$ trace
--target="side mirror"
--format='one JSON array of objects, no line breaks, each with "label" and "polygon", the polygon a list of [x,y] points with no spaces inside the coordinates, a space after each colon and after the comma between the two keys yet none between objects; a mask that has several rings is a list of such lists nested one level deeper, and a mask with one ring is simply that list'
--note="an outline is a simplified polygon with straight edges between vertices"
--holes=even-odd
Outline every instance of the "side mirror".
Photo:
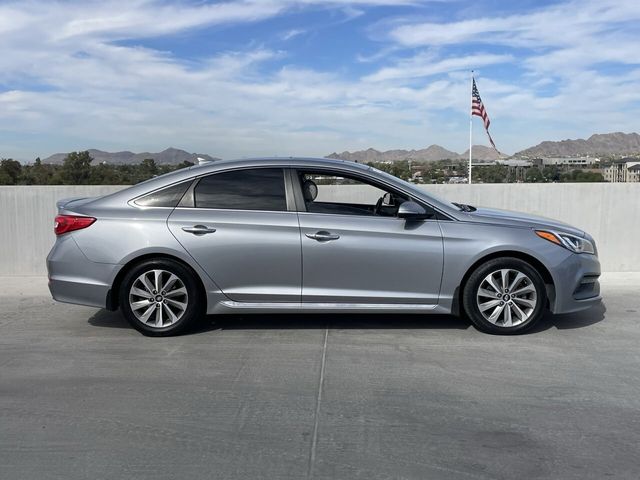
[{"label": "side mirror", "polygon": [[397,215],[399,218],[403,218],[409,220],[422,220],[430,217],[422,206],[415,202],[411,201],[404,201],[399,207]]}]

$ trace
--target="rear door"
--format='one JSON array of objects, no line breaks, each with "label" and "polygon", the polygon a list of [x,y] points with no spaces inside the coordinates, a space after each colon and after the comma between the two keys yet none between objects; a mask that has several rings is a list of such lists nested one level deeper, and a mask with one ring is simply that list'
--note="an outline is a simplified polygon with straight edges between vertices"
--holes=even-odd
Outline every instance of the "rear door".
[{"label": "rear door", "polygon": [[168,220],[169,229],[195,260],[230,299],[241,302],[299,302],[301,293],[301,255],[299,226],[296,212],[292,209],[293,199],[287,198],[283,168],[268,167],[239,169],[210,174],[200,179],[193,189],[191,206],[179,206],[173,211]]}]

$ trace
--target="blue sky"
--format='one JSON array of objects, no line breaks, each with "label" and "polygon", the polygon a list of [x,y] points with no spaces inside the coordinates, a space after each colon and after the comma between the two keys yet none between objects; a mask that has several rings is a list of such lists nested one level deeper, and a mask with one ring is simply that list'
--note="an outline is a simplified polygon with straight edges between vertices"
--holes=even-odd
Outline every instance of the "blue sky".
[{"label": "blue sky", "polygon": [[[423,148],[434,143],[462,153],[468,147],[469,71],[474,68],[481,94],[492,121],[492,135],[501,151],[511,153],[545,140],[587,137],[593,133],[640,131],[640,3],[626,0],[535,1],[307,0],[177,1],[136,0],[50,1],[29,0],[0,3],[0,41],[4,48],[0,60],[0,156],[30,161],[56,152],[93,148],[108,150],[157,151],[171,146],[227,158],[262,155],[323,155],[336,151],[363,149]],[[479,119],[475,118],[475,143],[487,144]]]}]

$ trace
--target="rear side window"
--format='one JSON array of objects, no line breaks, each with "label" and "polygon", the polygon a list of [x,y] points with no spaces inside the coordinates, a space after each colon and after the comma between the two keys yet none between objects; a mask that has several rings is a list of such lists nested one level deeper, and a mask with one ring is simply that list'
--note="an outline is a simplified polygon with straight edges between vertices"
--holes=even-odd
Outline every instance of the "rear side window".
[{"label": "rear side window", "polygon": [[261,168],[257,169],[245,169],[213,174],[201,179],[194,191],[195,207],[200,208],[253,210],[286,211],[286,196],[283,170],[279,168]]},{"label": "rear side window", "polygon": [[134,201],[136,205],[148,207],[176,207],[191,184],[192,180],[187,181],[161,189],[139,198]]}]

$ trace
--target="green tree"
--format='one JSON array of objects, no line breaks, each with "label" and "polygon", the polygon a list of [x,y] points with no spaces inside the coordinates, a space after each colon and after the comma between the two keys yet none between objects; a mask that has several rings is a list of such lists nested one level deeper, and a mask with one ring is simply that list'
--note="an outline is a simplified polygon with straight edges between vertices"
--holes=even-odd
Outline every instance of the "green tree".
[{"label": "green tree", "polygon": [[33,165],[27,165],[23,167],[23,171],[20,183],[27,185],[45,185],[57,183],[56,178],[59,174],[60,166],[56,165],[42,163],[39,157],[37,157]]},{"label": "green tree", "polygon": [[118,166],[105,163],[102,163],[95,166],[91,167],[90,183],[96,185],[116,185],[126,183],[128,179],[124,178]]},{"label": "green tree", "polygon": [[525,175],[525,181],[528,183],[539,183],[544,182],[544,177],[542,172],[536,167],[532,167],[527,169],[527,171]]},{"label": "green tree", "polygon": [[0,182],[3,184],[16,185],[22,173],[22,167],[21,163],[15,160],[11,159],[3,159],[0,163]]},{"label": "green tree", "polygon": [[12,184],[12,180],[11,178],[4,170],[0,169],[0,185],[10,185]]},{"label": "green tree", "polygon": [[88,151],[84,151],[80,152],[72,152],[68,154],[63,163],[61,175],[64,183],[72,185],[87,184],[91,176],[91,163],[93,160]]},{"label": "green tree", "polygon": [[547,166],[543,168],[542,172],[542,176],[543,176],[545,181],[548,182],[556,182],[560,181],[561,176],[558,167],[554,166]]},{"label": "green tree", "polygon": [[506,183],[509,179],[509,167],[502,165],[489,165],[485,166],[479,166],[472,169],[473,182],[490,183]]},{"label": "green tree", "polygon": [[158,168],[153,158],[147,158],[142,161],[140,168],[141,172],[145,177],[150,178],[158,174]]},{"label": "green tree", "polygon": [[603,182],[605,177],[599,172],[588,171],[580,170],[576,169],[563,175],[560,179],[564,182]]}]

